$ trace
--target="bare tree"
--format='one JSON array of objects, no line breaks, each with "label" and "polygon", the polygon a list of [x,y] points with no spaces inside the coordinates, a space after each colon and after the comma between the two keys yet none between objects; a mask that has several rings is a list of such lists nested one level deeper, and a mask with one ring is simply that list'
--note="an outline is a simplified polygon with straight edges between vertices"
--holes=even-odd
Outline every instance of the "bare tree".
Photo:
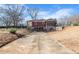
[{"label": "bare tree", "polygon": [[2,20],[3,25],[7,27],[11,25],[11,19],[10,21],[9,17],[5,16],[1,16],[3,17],[0,17],[1,22]]},{"label": "bare tree", "polygon": [[74,15],[69,19],[73,22],[79,22],[79,14],[75,14],[77,15]]},{"label": "bare tree", "polygon": [[58,25],[63,26],[69,26],[71,22],[71,17],[69,16],[70,17],[65,16],[65,17],[59,19],[59,21]]},{"label": "bare tree", "polygon": [[68,21],[70,25],[72,25],[76,23],[77,24],[79,24],[79,14],[75,14],[73,15],[70,17],[69,17]]},{"label": "bare tree", "polygon": [[[2,17],[3,21],[5,23],[5,20],[6,20],[11,23],[10,25],[12,25],[12,26],[18,26],[20,21],[23,20],[23,13],[24,13],[25,7],[20,5],[11,5],[11,4],[10,5],[4,5],[5,6],[5,8],[3,7],[0,8],[0,11],[4,14]],[[5,17],[7,17],[6,19]],[[8,25],[7,23],[6,24]],[[4,15],[6,15],[4,16]]]},{"label": "bare tree", "polygon": [[37,8],[28,8],[27,11],[32,20],[36,20],[39,12],[39,9]]}]

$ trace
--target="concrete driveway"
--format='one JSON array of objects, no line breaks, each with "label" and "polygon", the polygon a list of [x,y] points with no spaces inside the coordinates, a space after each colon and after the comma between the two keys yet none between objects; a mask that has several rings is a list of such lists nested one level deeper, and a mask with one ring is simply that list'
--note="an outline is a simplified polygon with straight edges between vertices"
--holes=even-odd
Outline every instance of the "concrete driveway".
[{"label": "concrete driveway", "polygon": [[57,40],[50,37],[49,37],[47,33],[41,32],[36,32],[32,33],[28,35],[27,35],[24,37],[12,42],[13,43],[10,43],[5,46],[1,48],[0,49],[0,53],[9,54],[18,54],[16,53],[21,54],[69,54],[74,53],[74,52],[66,48],[59,42]]}]

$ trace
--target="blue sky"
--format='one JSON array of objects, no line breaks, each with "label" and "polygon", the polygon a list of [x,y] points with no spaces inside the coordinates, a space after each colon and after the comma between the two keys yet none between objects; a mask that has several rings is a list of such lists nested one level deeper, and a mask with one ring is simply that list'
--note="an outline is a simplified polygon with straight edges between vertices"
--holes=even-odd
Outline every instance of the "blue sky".
[{"label": "blue sky", "polygon": [[79,4],[27,4],[26,6],[30,7],[31,8],[38,8],[45,11],[51,11],[51,10],[55,12],[56,11],[60,9],[67,8],[68,9],[69,8],[70,9],[71,8],[77,11],[78,13],[79,11],[78,12],[79,8]]},{"label": "blue sky", "polygon": [[[44,19],[53,18],[62,18],[71,16],[75,14],[78,14],[79,12],[79,4],[27,4],[24,6],[31,8],[39,8],[40,9],[39,13],[39,17],[37,18],[46,18]],[[27,15],[26,19],[30,19],[29,15],[28,17]]]},{"label": "blue sky", "polygon": [[[31,8],[39,8],[38,19],[45,19],[54,18],[59,19],[72,16],[76,14],[79,14],[79,4],[23,4],[23,7],[24,5],[27,9],[28,7]],[[27,20],[31,20],[31,18],[26,11],[25,9],[24,16],[25,19],[24,22],[25,24]],[[1,6],[3,7],[3,5],[0,5]],[[6,7],[5,6],[5,8],[6,8]]]}]

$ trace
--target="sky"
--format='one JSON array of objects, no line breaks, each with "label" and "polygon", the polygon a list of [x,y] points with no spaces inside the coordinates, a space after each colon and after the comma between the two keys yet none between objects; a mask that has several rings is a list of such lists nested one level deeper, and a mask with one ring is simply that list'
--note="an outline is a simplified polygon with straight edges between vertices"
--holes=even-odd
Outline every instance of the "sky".
[{"label": "sky", "polygon": [[[38,12],[39,16],[38,18],[40,19],[41,18],[47,19],[50,18],[57,18],[57,19],[71,16],[75,14],[78,14],[79,12],[79,4],[27,4],[24,6],[31,8],[39,8],[39,14]],[[29,15],[28,17],[27,15],[26,19],[30,19]]]},{"label": "sky", "polygon": [[[26,9],[29,8],[39,8],[38,19],[43,19],[56,18],[58,20],[62,18],[66,18],[72,16],[76,14],[79,14],[79,4],[24,4],[22,5],[26,7]],[[31,20],[31,18],[28,14],[26,10],[25,9],[24,15],[25,21],[24,19],[23,23],[26,23],[27,20]],[[3,5],[0,5],[1,6],[3,7]],[[5,8],[6,8],[6,7],[5,6]]]}]

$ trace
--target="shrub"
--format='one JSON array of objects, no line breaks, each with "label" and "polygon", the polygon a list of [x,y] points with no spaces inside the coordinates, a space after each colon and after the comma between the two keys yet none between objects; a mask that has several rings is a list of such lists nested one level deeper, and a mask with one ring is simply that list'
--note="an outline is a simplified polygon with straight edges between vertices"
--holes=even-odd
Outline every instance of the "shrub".
[{"label": "shrub", "polygon": [[73,26],[79,26],[79,23],[73,23]]},{"label": "shrub", "polygon": [[10,33],[15,34],[16,34],[17,29],[16,31],[16,29],[12,29],[11,28]]},{"label": "shrub", "polygon": [[30,33],[34,31],[34,29],[28,28],[28,32],[30,32]]}]

